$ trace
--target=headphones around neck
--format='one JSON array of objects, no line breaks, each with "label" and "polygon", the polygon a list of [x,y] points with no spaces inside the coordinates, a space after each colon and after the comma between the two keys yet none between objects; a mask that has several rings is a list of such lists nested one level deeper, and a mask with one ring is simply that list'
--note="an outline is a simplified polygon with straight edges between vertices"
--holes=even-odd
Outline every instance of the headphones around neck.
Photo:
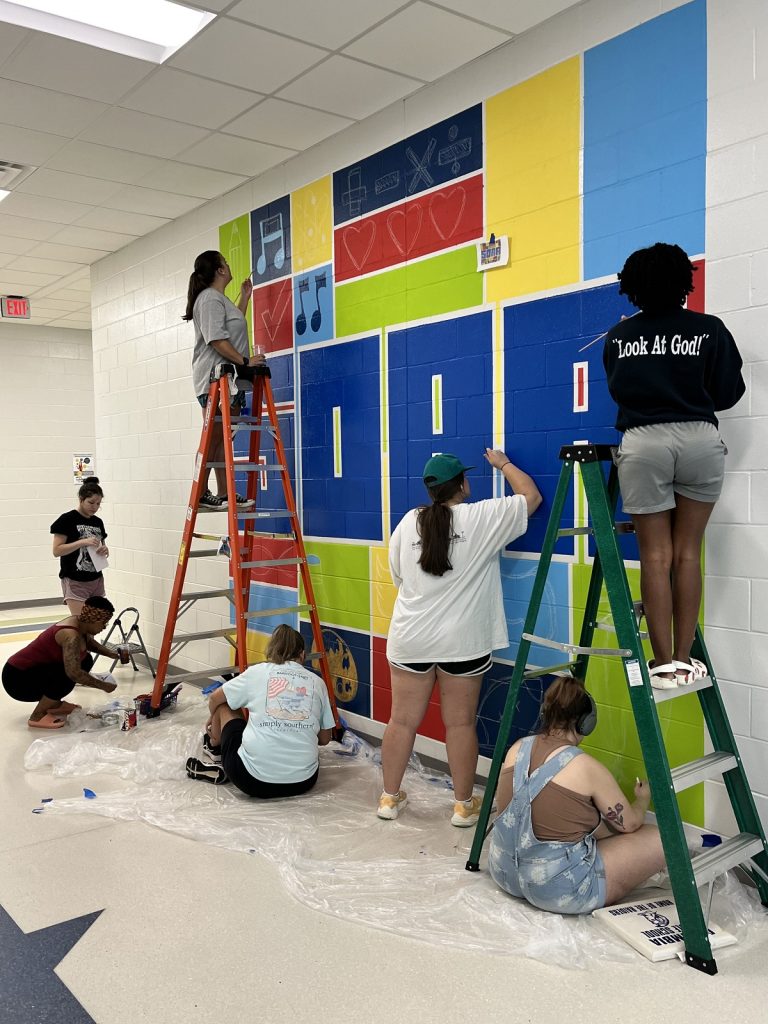
[{"label": "headphones around neck", "polygon": [[588,707],[577,719],[574,727],[577,733],[583,736],[588,736],[593,732],[597,724],[597,707],[594,700],[589,692],[585,690],[584,692],[588,702]]}]

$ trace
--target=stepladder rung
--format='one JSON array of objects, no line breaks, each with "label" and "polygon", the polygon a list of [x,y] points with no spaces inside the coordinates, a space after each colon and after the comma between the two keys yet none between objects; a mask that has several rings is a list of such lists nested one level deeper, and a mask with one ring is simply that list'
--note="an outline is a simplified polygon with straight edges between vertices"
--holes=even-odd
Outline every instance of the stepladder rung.
[{"label": "stepladder rung", "polygon": [[207,591],[191,592],[181,592],[179,599],[181,601],[193,601],[226,597],[232,599],[234,598],[234,592],[232,588],[222,588]]},{"label": "stepladder rung", "polygon": [[632,656],[633,652],[627,649],[613,648],[587,647],[553,640],[523,632],[522,638],[534,644],[565,652],[572,655],[607,656],[612,656],[626,658]]},{"label": "stepladder rung", "polygon": [[187,557],[191,559],[198,558],[216,557],[222,553],[217,549],[205,549],[203,550],[189,551]]},{"label": "stepladder rung", "polygon": [[168,676],[166,681],[176,683],[187,683],[205,680],[211,680],[218,676],[229,674],[236,675],[240,673],[237,665],[229,664],[218,668],[209,668],[190,672],[174,673]]},{"label": "stepladder rung", "polygon": [[681,792],[704,781],[718,778],[726,772],[738,767],[738,761],[732,753],[716,751],[703,757],[681,765],[670,770],[675,792]]},{"label": "stepladder rung", "polygon": [[253,568],[260,568],[291,565],[299,565],[304,563],[306,559],[300,558],[286,558],[282,559],[272,559],[242,562],[240,567],[244,569]]},{"label": "stepladder rung", "polygon": [[172,638],[172,644],[184,643],[196,640],[208,639],[222,637],[229,637],[235,635],[236,629],[231,627],[221,629],[202,631],[185,634],[174,634]]},{"label": "stepladder rung", "polygon": [[299,613],[313,610],[313,605],[304,604],[266,609],[259,609],[245,613],[245,619],[251,619],[293,613]]},{"label": "stepladder rung", "polygon": [[245,520],[251,520],[271,518],[295,518],[296,513],[286,510],[268,510],[263,509],[256,511],[246,512],[242,514],[238,514],[238,519]]},{"label": "stepladder rung", "polygon": [[679,698],[698,691],[709,688],[713,685],[710,677],[706,676],[686,685],[679,684],[675,687],[671,689],[653,689],[653,695],[655,703],[659,704],[669,700]]},{"label": "stepladder rung", "polygon": [[[239,461],[235,458],[234,467],[236,472],[284,471],[285,467],[279,464],[268,464],[254,463],[247,461]],[[208,462],[207,467],[214,469],[221,469],[226,468],[226,462]]]},{"label": "stepladder rung", "polygon": [[693,871],[697,887],[707,883],[736,866],[747,862],[754,856],[764,850],[764,844],[761,837],[747,833],[739,834],[695,857],[692,862]]}]

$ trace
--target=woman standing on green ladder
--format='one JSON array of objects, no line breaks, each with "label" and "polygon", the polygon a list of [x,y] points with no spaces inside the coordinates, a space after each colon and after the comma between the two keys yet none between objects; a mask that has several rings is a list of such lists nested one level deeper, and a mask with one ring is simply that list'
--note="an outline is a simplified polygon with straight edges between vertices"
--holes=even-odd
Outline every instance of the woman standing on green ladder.
[{"label": "woman standing on green ladder", "polygon": [[704,532],[722,487],[727,449],[719,433],[716,412],[732,408],[745,393],[740,354],[729,331],[719,318],[682,308],[693,289],[694,266],[680,246],[660,243],[632,253],[619,274],[620,290],[641,311],[619,322],[607,334],[603,354],[609,392],[618,406],[616,426],[624,435],[616,456],[623,507],[633,520],[640,554],[642,600],[654,657],[649,666],[652,686],[669,690],[707,675],[706,665],[690,657],[702,595],[701,554]]}]

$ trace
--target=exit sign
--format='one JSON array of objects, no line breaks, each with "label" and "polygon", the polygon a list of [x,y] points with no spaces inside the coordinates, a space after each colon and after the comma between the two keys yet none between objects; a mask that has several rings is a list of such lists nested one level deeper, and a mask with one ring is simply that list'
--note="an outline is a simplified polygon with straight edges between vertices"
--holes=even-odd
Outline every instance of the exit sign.
[{"label": "exit sign", "polygon": [[30,305],[30,301],[27,297],[15,296],[4,296],[0,297],[0,312],[2,316],[6,318],[27,319],[31,317]]}]

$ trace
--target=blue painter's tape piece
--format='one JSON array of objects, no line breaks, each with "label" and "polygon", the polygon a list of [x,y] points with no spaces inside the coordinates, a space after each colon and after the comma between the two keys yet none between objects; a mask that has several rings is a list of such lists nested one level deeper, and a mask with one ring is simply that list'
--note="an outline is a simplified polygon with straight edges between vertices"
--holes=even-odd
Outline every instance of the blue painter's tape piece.
[{"label": "blue painter's tape piece", "polygon": [[83,794],[86,799],[96,799],[96,793],[92,790],[88,788],[83,788]]},{"label": "blue painter's tape piece", "polygon": [[202,689],[201,692],[202,695],[208,695],[216,690],[222,686],[224,682],[217,681]]},{"label": "blue painter's tape piece", "polygon": [[32,809],[32,813],[38,814],[42,814],[46,808],[42,807],[37,807]]},{"label": "blue painter's tape piece", "polygon": [[483,162],[482,105],[478,104],[434,125],[371,156],[337,171],[333,177],[334,225],[360,217],[480,169]]},{"label": "blue painter's tape piece", "polygon": [[42,798],[41,801],[42,804],[46,804],[52,802],[54,798]]},{"label": "blue painter's tape piece", "polygon": [[660,241],[679,244],[692,255],[704,252],[707,72],[705,0],[694,0],[584,53],[584,277],[588,279],[615,273],[632,250]]}]

